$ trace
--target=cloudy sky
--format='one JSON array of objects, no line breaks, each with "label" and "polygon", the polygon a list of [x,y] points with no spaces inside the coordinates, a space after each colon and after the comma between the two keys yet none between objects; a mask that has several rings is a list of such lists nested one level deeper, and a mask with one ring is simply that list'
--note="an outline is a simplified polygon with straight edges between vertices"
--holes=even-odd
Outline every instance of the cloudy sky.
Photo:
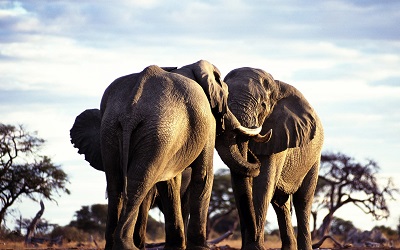
[{"label": "cloudy sky", "polygon": [[[325,150],[342,152],[359,160],[374,159],[381,167],[381,179],[392,177],[400,185],[399,155],[400,151],[400,14],[400,1],[382,0],[344,0],[306,1],[284,0],[280,1],[252,0],[180,1],[142,0],[94,1],[85,0],[77,1],[60,0],[56,1],[14,1],[0,0],[0,122],[8,124],[24,124],[29,131],[35,131],[47,141],[43,153],[48,155],[69,174],[71,195],[58,198],[58,204],[47,202],[44,217],[54,223],[64,225],[73,219],[74,212],[84,205],[107,202],[104,197],[106,187],[104,174],[91,168],[70,144],[69,131],[77,114],[88,108],[97,108],[105,88],[117,77],[139,71],[151,64],[162,66],[183,66],[202,59],[208,60],[218,67],[224,76],[232,69],[245,66],[262,68],[278,79],[294,85],[305,95],[320,115],[325,128]],[[356,209],[344,208],[336,215],[352,221],[358,227],[369,229],[375,224],[395,227],[399,223],[400,210],[393,201],[390,208],[393,215],[387,220],[376,222]],[[40,205],[23,200],[15,214],[28,218],[34,217]],[[216,168],[224,167],[217,155],[215,163]]]}]

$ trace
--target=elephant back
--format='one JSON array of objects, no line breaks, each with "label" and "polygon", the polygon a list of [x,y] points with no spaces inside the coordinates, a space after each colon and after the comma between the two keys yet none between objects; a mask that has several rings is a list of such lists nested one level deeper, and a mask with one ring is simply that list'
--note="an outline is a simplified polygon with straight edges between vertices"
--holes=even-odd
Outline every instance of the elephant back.
[{"label": "elephant back", "polygon": [[100,143],[100,135],[101,115],[99,109],[87,109],[76,117],[74,124],[70,131],[71,142],[74,146],[74,147],[79,149],[77,153],[85,155],[85,160],[89,162],[92,167],[100,171],[104,171],[102,160],[101,150]]}]

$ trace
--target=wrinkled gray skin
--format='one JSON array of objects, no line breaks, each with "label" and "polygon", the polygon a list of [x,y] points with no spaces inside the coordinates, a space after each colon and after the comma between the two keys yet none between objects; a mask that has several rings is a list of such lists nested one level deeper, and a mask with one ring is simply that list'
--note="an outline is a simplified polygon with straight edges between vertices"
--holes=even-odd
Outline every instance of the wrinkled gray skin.
[{"label": "wrinkled gray skin", "polygon": [[[71,141],[75,147],[79,149],[79,153],[84,154],[86,159],[94,169],[104,172],[101,153],[100,138],[101,114],[99,109],[88,109],[78,115],[70,131]],[[145,239],[148,217],[148,213],[151,207],[156,206],[164,213],[163,207],[168,206],[168,204],[162,206],[162,197],[167,197],[166,192],[167,182],[161,182],[151,189],[141,204],[139,210],[134,232],[134,244],[140,249],[145,249]],[[189,186],[191,175],[191,168],[187,168],[182,173],[182,180],[180,193],[182,217],[183,217],[184,225],[187,226],[189,211]]]},{"label": "wrinkled gray skin", "polygon": [[[244,127],[257,127],[262,125],[262,133],[272,130],[271,139],[266,143],[260,143],[243,136],[236,136],[236,142],[244,157],[249,154],[250,149],[261,162],[260,174],[256,178],[248,177],[232,172],[232,184],[240,218],[242,234],[242,249],[264,249],[264,229],[268,206],[271,202],[277,214],[282,243],[282,249],[312,249],[309,222],[312,202],[317,181],[323,140],[323,129],[320,121],[316,113],[301,93],[292,86],[277,80],[263,70],[251,68],[239,68],[230,72],[224,79],[229,89],[228,107]],[[224,150],[220,150],[224,141],[228,141],[227,136],[223,134],[217,138],[216,147],[223,161],[229,166],[230,156]],[[297,241],[294,233],[291,220],[291,198],[293,203],[297,218],[298,232]]]},{"label": "wrinkled gray skin", "polygon": [[[164,70],[156,66],[149,66],[139,73],[128,75],[117,79],[106,89],[101,102],[100,144],[103,167],[106,175],[108,198],[108,218],[106,232],[106,249],[138,249],[132,242],[140,206],[151,189],[158,183],[164,183],[162,190],[168,190],[166,195],[160,194],[164,204],[171,204],[164,207],[166,223],[166,248],[185,249],[186,245],[191,249],[208,249],[206,241],[206,217],[211,193],[213,174],[212,163],[216,131],[239,131],[256,134],[251,130],[242,130],[240,125],[227,107],[227,88],[221,80],[219,70],[205,60],[178,69],[170,68]],[[187,167],[191,167],[192,171],[190,186],[190,218],[187,233],[188,243],[185,240],[179,194],[181,180],[180,175]],[[259,164],[251,164],[242,159],[242,166],[236,165],[238,171],[246,172],[248,168],[259,168]],[[85,157],[91,157],[89,152]]]}]

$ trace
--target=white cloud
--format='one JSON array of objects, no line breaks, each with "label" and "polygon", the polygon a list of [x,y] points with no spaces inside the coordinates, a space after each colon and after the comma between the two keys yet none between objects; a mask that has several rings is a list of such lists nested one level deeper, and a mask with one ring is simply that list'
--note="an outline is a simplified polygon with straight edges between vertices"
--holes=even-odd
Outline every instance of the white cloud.
[{"label": "white cloud", "polygon": [[0,19],[13,17],[27,14],[27,12],[23,7],[22,9],[21,3],[17,2],[8,3],[5,1],[0,3]]}]

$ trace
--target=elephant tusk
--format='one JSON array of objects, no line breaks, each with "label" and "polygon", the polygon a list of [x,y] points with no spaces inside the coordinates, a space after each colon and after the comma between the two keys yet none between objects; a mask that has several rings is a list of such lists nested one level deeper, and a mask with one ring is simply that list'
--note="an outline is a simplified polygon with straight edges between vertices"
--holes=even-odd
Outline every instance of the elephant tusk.
[{"label": "elephant tusk", "polygon": [[248,128],[244,127],[241,125],[236,128],[236,129],[242,133],[242,134],[250,136],[255,136],[259,134],[261,132],[262,128],[261,126],[256,128]]},{"label": "elephant tusk", "polygon": [[254,138],[253,136],[253,139],[255,142],[264,143],[268,142],[271,138],[272,136],[272,129],[271,129],[264,135],[257,134]]}]

